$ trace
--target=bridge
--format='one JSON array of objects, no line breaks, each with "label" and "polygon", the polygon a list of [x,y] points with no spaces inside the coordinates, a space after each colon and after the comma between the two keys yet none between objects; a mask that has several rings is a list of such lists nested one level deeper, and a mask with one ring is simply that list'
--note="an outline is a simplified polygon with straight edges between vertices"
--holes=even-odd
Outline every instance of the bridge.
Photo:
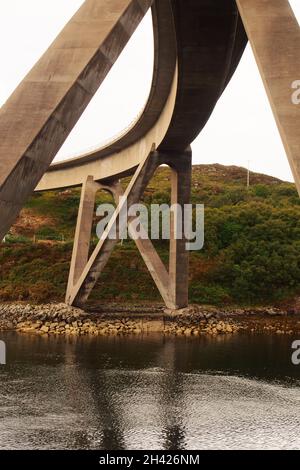
[{"label": "bridge", "polygon": [[[111,240],[109,235],[115,222],[122,229],[120,214],[126,199],[129,206],[138,202],[159,165],[168,165],[172,171],[172,202],[181,206],[190,202],[191,176],[191,144],[207,123],[219,99],[236,70],[248,40],[250,40],[299,193],[300,191],[300,109],[292,100],[292,85],[300,76],[300,36],[299,25],[287,0],[86,0],[49,48],[0,110],[0,237],[4,237],[17,217],[21,209],[33,192],[77,186],[82,186],[82,190],[66,297],[66,302],[71,305],[84,305],[119,239]],[[56,155],[146,13],[152,8],[154,40],[154,64],[151,90],[146,105],[130,128],[116,139],[102,147],[68,160],[52,164]],[[175,236],[176,213],[172,216],[169,269],[164,266],[150,239],[136,241],[137,246],[166,305],[174,309],[185,307],[188,303],[188,256],[185,240],[178,240]],[[103,236],[89,258],[89,252],[95,196],[100,189],[110,192],[116,200],[116,210]],[[124,194],[119,180],[126,176],[133,176]]]}]

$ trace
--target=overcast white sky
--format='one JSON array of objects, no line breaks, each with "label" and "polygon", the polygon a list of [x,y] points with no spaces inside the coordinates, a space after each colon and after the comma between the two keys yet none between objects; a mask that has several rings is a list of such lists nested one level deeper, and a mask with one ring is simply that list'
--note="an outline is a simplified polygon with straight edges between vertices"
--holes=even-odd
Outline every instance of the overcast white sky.
[{"label": "overcast white sky", "polygon": [[[205,129],[193,144],[193,163],[218,163],[229,165],[247,166],[249,161],[252,170],[269,174],[292,181],[290,169],[250,47],[248,47],[236,74],[225,92]],[[60,160],[95,146],[117,134],[131,123],[147,100],[152,76],[153,54],[153,43],[150,15],[147,15],[116,64],[57,156]],[[82,0],[0,0],[0,51],[1,63],[0,86],[0,106],[4,103],[14,89],[46,49],[68,20],[83,2]],[[300,17],[300,0],[289,0],[299,21]]]}]

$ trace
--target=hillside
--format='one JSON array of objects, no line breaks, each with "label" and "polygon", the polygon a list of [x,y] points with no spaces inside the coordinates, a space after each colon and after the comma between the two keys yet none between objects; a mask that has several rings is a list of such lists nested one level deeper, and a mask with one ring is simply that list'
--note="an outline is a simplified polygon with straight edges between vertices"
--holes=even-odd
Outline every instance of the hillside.
[{"label": "hillside", "polygon": [[[192,203],[205,203],[205,245],[203,250],[191,253],[190,290],[190,302],[217,304],[259,304],[282,301],[300,295],[300,200],[294,185],[269,176],[252,173],[250,190],[246,188],[247,171],[240,167],[216,165],[194,165],[193,170]],[[63,300],[68,273],[80,194],[79,187],[69,190],[40,193],[33,196],[6,238],[6,242],[0,245],[0,301],[26,300],[39,301]],[[160,297],[132,241],[126,241],[117,247],[92,296],[93,301],[160,302]],[[168,203],[170,199],[170,171],[166,168],[160,168],[144,194],[144,203]],[[167,262],[169,245],[165,242],[159,242],[157,247],[163,259]],[[111,201],[110,195],[100,192],[97,196],[97,203]],[[94,229],[92,246],[98,241]],[[125,187],[129,180],[124,180]]]}]

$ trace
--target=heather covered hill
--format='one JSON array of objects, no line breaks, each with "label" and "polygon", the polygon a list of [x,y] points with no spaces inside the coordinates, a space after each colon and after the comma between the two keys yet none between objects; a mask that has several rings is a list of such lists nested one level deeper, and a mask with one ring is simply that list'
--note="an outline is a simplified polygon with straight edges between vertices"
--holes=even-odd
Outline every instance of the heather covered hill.
[{"label": "heather covered hill", "polygon": [[[205,204],[205,243],[203,251],[191,253],[190,288],[191,302],[217,304],[259,304],[284,301],[300,294],[300,200],[294,185],[266,175],[251,173],[250,188],[247,190],[247,170],[233,166],[227,167],[215,164],[193,166],[192,202]],[[29,300],[35,301],[63,300],[72,248],[72,242],[80,197],[80,188],[34,194],[0,249],[0,301]],[[92,296],[93,300],[132,302],[161,301],[155,287],[132,241],[124,241],[115,251]],[[168,203],[170,199],[170,171],[166,168],[160,168],[144,194],[144,203]],[[168,243],[161,242],[156,246],[167,264],[168,257]],[[102,192],[97,195],[97,203],[111,201],[110,196]],[[97,241],[94,228],[92,245]]]}]

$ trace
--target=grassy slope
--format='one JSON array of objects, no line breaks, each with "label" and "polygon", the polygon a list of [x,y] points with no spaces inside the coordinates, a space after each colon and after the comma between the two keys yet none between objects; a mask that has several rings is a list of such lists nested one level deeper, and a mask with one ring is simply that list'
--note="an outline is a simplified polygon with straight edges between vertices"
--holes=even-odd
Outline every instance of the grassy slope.
[{"label": "grassy slope", "polygon": [[[227,303],[259,303],[279,301],[300,294],[300,199],[293,185],[265,175],[251,174],[251,190],[246,190],[246,170],[238,167],[224,167],[220,165],[200,165],[194,167],[193,176],[192,203],[205,203],[205,246],[202,251],[191,253],[190,294],[191,302],[220,304]],[[11,232],[6,243],[0,246],[0,300],[26,300],[43,301],[63,299],[68,273],[80,194],[80,189],[41,193],[32,197]],[[157,291],[133,243],[129,240],[115,250],[92,296],[93,300],[134,302],[141,301],[161,301]],[[145,203],[168,203],[170,199],[170,171],[162,167],[150,184],[144,196]],[[168,259],[168,244],[160,243],[157,247],[166,263]],[[110,196],[100,192],[96,203],[112,201]],[[97,240],[93,234],[93,244]]]}]

